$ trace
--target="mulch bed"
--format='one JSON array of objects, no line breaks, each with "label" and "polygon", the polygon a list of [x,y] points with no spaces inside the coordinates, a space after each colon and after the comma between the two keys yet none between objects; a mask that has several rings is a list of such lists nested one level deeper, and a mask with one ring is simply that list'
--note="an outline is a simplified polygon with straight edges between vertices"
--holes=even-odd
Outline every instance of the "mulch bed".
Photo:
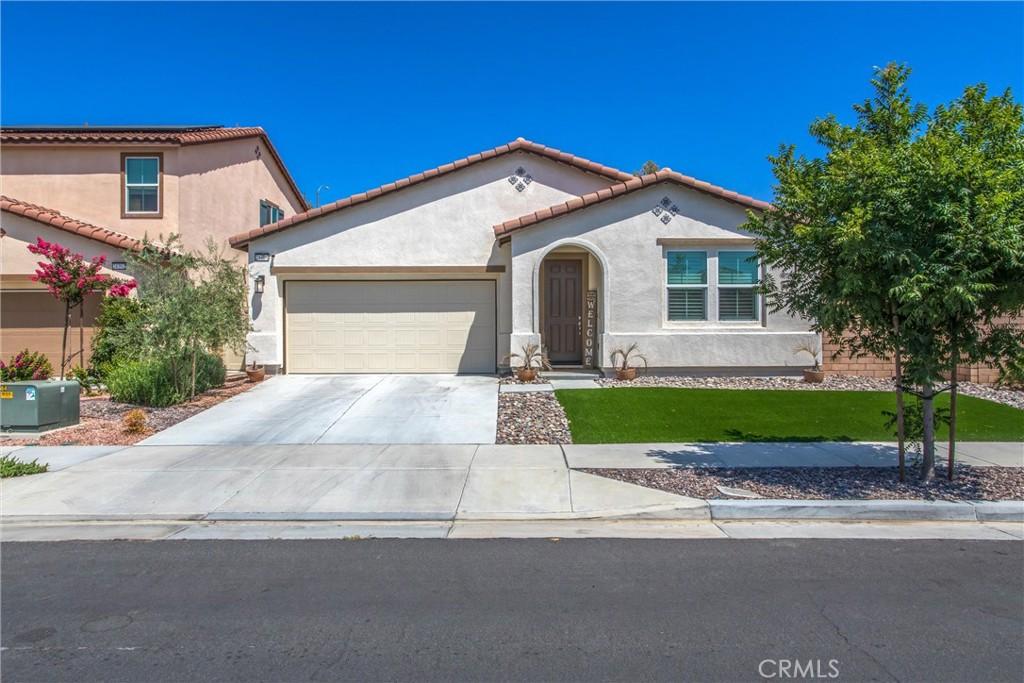
[{"label": "mulch bed", "polygon": [[[23,445],[55,446],[70,445],[131,445],[230,398],[252,388],[257,385],[243,380],[228,381],[224,386],[210,390],[183,404],[161,408],[153,408],[112,401],[108,398],[95,398],[83,397],[80,404],[80,424],[44,436],[39,439],[11,438],[0,439],[0,445],[8,446]],[[147,430],[141,433],[131,434],[124,431],[122,421],[125,413],[138,407],[147,414]]]},{"label": "mulch bed", "polygon": [[518,393],[500,392],[498,396],[498,409],[496,442],[500,444],[559,444],[572,442],[567,419],[562,407],[552,392],[532,392]]},{"label": "mulch bed", "polygon": [[907,482],[899,482],[897,468],[735,468],[611,469],[585,469],[581,471],[647,487],[691,497],[709,499],[732,499],[715,488],[721,486],[749,490],[763,498],[786,499],[904,499],[958,501],[967,500],[1024,500],[1024,468],[956,465],[954,481],[947,481],[945,468],[937,468],[936,479],[927,483],[918,482],[915,470],[908,470]]}]

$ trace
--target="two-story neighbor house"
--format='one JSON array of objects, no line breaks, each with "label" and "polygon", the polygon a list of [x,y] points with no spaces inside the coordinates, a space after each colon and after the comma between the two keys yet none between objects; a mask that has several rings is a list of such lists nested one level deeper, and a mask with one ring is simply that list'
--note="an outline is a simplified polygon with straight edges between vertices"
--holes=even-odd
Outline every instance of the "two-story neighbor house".
[{"label": "two-story neighbor house", "polygon": [[490,372],[508,364],[507,355],[527,343],[542,342],[554,363],[609,369],[611,351],[636,342],[654,370],[710,373],[795,372],[808,362],[793,350],[799,342],[817,339],[808,322],[769,310],[756,288],[767,266],[757,261],[753,237],[742,229],[748,211],[764,211],[768,204],[666,169],[650,175],[637,176],[521,139],[232,237],[232,245],[249,253],[250,280],[254,285],[250,342],[255,360],[289,373],[400,372]]},{"label": "two-story neighbor house", "polygon": [[[121,272],[124,249],[139,248],[141,239],[179,234],[186,248],[203,249],[209,237],[226,247],[228,235],[256,228],[310,209],[266,133],[257,127],[229,128],[218,126],[44,127],[30,126],[0,128],[0,259],[0,356],[5,357],[25,347],[44,352],[55,362],[59,356],[62,316],[58,303],[30,279],[37,259],[25,249],[39,237],[63,244],[88,257],[106,255],[110,273]],[[98,308],[98,297],[86,307],[86,332]],[[226,248],[228,256],[239,253]]]}]

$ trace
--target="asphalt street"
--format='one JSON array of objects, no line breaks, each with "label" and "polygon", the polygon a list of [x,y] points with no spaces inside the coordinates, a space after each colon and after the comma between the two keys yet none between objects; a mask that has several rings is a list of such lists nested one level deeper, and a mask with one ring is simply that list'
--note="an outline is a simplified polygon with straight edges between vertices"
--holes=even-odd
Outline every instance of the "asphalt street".
[{"label": "asphalt street", "polygon": [[11,543],[2,545],[2,677],[4,681],[335,681],[339,680],[726,681],[810,679],[836,680],[1021,681],[1024,664],[1024,544],[1018,542],[819,540],[537,540],[188,541]]}]

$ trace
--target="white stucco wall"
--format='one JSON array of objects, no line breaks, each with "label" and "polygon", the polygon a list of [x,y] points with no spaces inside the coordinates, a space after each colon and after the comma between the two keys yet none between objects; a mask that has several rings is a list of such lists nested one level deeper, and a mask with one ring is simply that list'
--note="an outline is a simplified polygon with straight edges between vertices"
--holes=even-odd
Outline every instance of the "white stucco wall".
[{"label": "white stucco wall", "polygon": [[[498,364],[507,355],[513,326],[511,246],[499,246],[492,231],[495,224],[607,186],[613,181],[529,153],[517,153],[490,160],[394,193],[255,240],[248,245],[251,284],[259,274],[266,278],[264,295],[251,294],[253,331],[248,341],[254,350],[248,357],[271,367],[283,363],[283,299],[286,281],[304,279],[496,279],[498,296]],[[397,267],[466,267],[505,266],[505,273],[353,274],[331,274],[329,268]],[[508,179],[520,166],[534,179],[523,192],[517,192]],[[316,273],[281,272],[290,268],[318,268]],[[258,252],[272,255],[271,262],[256,262]]]},{"label": "white stucco wall", "polygon": [[[602,265],[603,281],[599,289],[599,315],[603,320],[600,349],[603,367],[610,367],[609,352],[636,342],[652,368],[690,368],[699,370],[804,367],[808,360],[793,353],[793,347],[801,340],[815,337],[806,322],[783,314],[767,314],[762,321],[683,323],[666,320],[666,249],[706,249],[711,257],[717,248],[726,250],[747,248],[721,241],[749,236],[738,228],[747,219],[743,207],[669,182],[661,184],[512,233],[512,263],[513,317],[512,348],[541,340],[538,305],[540,264],[551,248],[572,245],[586,247]],[[651,211],[666,196],[680,209],[666,225]],[[699,240],[698,244],[668,247],[658,244],[659,239]],[[708,301],[709,312],[714,310],[713,294]]]}]

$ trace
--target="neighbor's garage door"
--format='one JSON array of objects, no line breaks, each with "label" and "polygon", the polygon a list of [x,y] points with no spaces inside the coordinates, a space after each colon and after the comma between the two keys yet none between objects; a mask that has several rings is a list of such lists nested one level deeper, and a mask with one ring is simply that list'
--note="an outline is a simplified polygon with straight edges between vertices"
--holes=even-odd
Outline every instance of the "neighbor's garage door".
[{"label": "neighbor's garage door", "polygon": [[[64,320],[65,315],[64,306],[46,291],[0,291],[0,357],[6,362],[15,354],[24,349],[44,353],[50,361],[55,375],[59,372]],[[73,311],[67,341],[68,354],[77,353],[84,338],[84,359],[77,355],[72,361],[72,366],[87,365],[90,356],[94,322],[103,298],[101,294],[87,296],[81,320],[77,308]],[[80,319],[84,324],[84,336],[79,333]]]},{"label": "neighbor's garage door", "polygon": [[286,283],[286,327],[287,373],[402,373],[495,372],[495,290],[493,281],[290,282]]}]

